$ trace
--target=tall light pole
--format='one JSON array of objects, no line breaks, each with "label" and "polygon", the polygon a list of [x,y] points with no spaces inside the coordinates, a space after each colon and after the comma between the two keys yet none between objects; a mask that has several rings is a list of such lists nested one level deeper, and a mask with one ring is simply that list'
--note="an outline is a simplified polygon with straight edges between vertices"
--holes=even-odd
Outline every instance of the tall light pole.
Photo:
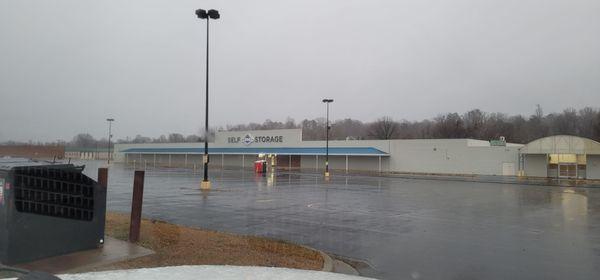
[{"label": "tall light pole", "polygon": [[209,19],[219,19],[220,15],[217,10],[211,9],[207,11],[202,9],[199,9],[195,11],[198,18],[202,19],[206,19],[206,79],[205,83],[206,87],[205,120],[204,155],[203,159],[204,171],[204,175],[203,180],[201,183],[201,189],[210,189],[210,182],[208,179],[208,165],[209,161],[208,146],[209,126],[208,128],[209,106]]},{"label": "tall light pole", "polygon": [[108,136],[108,149],[107,164],[110,164],[111,156],[111,142],[112,134],[111,132],[112,122],[115,121],[114,118],[107,118],[106,121],[107,121],[109,125]]},{"label": "tall light pole", "polygon": [[329,104],[333,102],[335,100],[331,99],[323,99],[322,102],[327,104],[326,105],[326,152],[325,171],[325,177],[329,177],[329,167],[328,163],[329,147],[328,140],[329,142],[329,131],[331,127],[330,128],[329,121]]}]

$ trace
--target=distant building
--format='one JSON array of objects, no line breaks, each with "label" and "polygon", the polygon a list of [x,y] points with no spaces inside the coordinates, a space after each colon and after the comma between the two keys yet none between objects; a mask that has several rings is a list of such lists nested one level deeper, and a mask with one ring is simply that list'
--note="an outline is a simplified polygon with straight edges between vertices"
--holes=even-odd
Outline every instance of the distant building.
[{"label": "distant building", "polygon": [[99,148],[85,148],[69,147],[65,147],[65,158],[70,159],[94,160],[107,160],[109,152],[107,147]]},{"label": "distant building", "polygon": [[[381,140],[337,140],[329,142],[329,165],[331,170],[346,171],[392,172],[405,173],[428,174],[520,176],[562,178],[600,179],[600,143],[584,138],[572,136],[552,136],[533,141],[525,145],[521,144],[507,143],[504,138],[498,140],[488,141],[471,139],[403,139]],[[237,131],[216,131],[215,141],[209,145],[211,167],[235,167],[250,168],[257,159],[268,159],[270,166],[286,169],[305,169],[319,171],[325,167],[325,141],[302,141],[302,129],[285,129],[281,130]],[[160,166],[198,168],[202,165],[203,143],[162,143],[158,144],[115,144],[115,161],[148,166]]]},{"label": "distant building", "polygon": [[15,157],[21,157],[39,159],[62,159],[65,154],[65,147],[56,145],[0,145],[0,157],[8,156]]}]

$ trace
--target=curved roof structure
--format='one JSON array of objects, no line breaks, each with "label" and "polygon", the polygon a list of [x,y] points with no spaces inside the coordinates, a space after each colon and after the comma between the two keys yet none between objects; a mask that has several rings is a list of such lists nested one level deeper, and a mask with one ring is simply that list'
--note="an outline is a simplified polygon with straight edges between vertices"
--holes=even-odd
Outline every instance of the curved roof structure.
[{"label": "curved roof structure", "polygon": [[600,143],[590,139],[576,136],[564,135],[556,135],[542,138],[530,142],[520,149],[521,154],[600,154]]}]

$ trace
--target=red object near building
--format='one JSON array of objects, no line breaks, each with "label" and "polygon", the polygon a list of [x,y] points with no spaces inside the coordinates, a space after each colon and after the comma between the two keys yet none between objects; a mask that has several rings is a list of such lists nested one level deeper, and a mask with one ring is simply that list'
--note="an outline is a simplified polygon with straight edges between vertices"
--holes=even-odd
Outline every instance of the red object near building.
[{"label": "red object near building", "polygon": [[266,173],[267,166],[266,165],[266,161],[264,160],[259,160],[254,162],[254,167],[255,173]]},{"label": "red object near building", "polygon": [[262,161],[255,161],[254,164],[255,173],[262,173],[262,163],[263,165]]}]

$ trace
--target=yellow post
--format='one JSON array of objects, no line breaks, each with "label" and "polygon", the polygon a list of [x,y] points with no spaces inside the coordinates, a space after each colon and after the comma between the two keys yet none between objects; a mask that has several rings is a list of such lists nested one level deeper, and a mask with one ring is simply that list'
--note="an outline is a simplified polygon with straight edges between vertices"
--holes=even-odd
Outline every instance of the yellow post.
[{"label": "yellow post", "polygon": [[[211,189],[211,183],[208,179],[206,180],[202,180],[200,185],[200,189],[203,190],[207,190]],[[204,163],[206,167],[206,165],[208,162],[208,157],[209,156],[205,155],[203,157],[203,163]]]},{"label": "yellow post", "polygon": [[200,189],[203,190],[207,190],[211,189],[211,182],[209,181],[201,181]]}]

